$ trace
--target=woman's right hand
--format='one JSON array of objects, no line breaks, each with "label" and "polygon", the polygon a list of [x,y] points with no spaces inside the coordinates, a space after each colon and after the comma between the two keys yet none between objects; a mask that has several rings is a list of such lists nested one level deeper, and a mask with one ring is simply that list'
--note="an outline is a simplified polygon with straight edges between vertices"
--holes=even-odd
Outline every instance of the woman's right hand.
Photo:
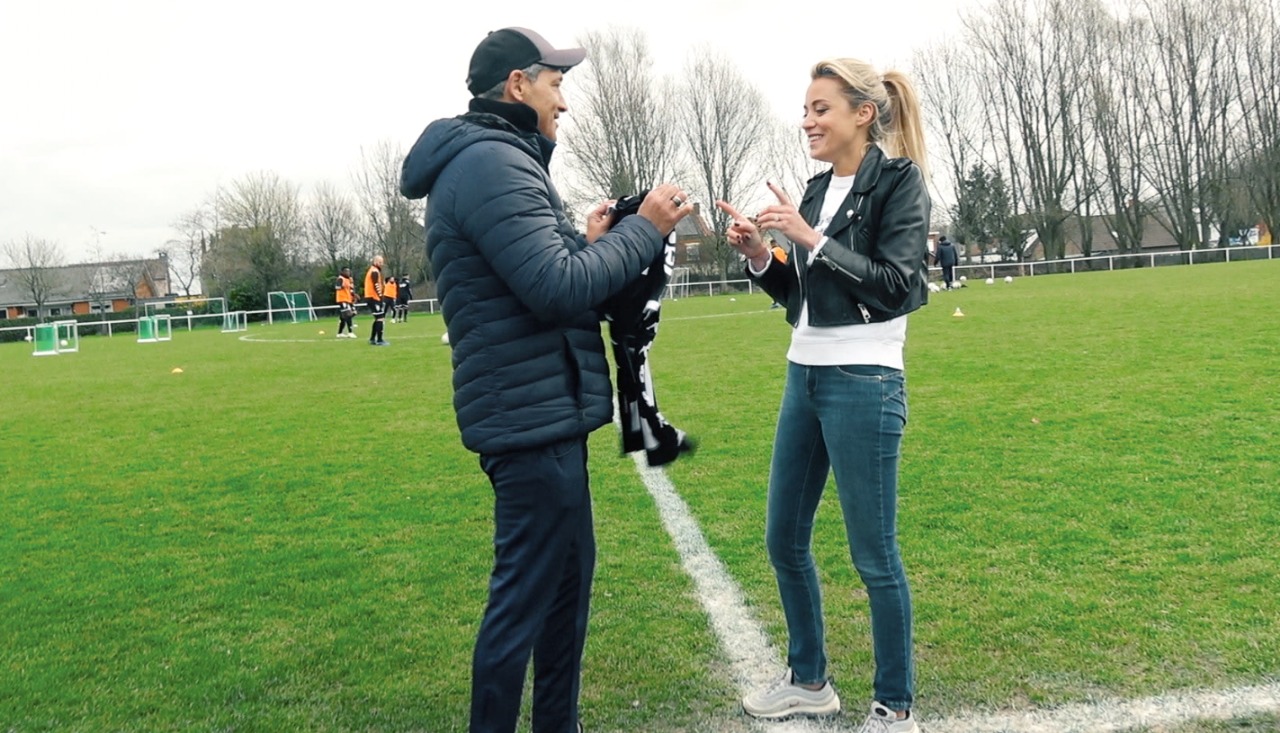
[{"label": "woman's right hand", "polygon": [[769,248],[764,244],[759,228],[746,217],[742,215],[731,205],[724,201],[717,200],[715,205],[733,219],[725,233],[726,238],[730,245],[747,258],[755,270],[759,270],[764,267],[771,255]]}]

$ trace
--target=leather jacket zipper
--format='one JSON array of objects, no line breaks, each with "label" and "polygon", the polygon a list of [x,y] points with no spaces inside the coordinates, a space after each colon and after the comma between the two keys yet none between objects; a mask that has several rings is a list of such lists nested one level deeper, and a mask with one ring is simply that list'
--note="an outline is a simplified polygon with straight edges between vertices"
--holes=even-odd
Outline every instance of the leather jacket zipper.
[{"label": "leather jacket zipper", "polygon": [[819,252],[817,259],[822,261],[831,269],[839,272],[854,280],[856,283],[862,283],[863,279],[841,267],[833,260],[829,257],[826,256],[824,252]]},{"label": "leather jacket zipper", "polygon": [[804,256],[795,249],[797,248],[793,244],[792,257],[797,275],[797,282],[800,294],[800,300],[803,304],[805,300],[804,278],[805,274],[800,265],[800,256]]}]

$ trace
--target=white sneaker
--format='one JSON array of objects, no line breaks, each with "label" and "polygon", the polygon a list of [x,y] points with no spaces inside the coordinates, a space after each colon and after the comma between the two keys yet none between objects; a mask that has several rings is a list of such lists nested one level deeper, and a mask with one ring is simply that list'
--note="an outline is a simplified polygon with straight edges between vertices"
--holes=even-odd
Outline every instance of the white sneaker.
[{"label": "white sneaker", "polygon": [[914,716],[908,711],[906,718],[898,719],[896,713],[884,705],[878,702],[873,702],[869,714],[857,731],[857,733],[919,733],[920,729],[916,724]]},{"label": "white sneaker", "polygon": [[793,682],[793,672],[789,668],[776,680],[767,686],[748,695],[742,701],[743,710],[748,714],[756,718],[777,720],[797,715],[819,716],[836,714],[840,709],[840,700],[829,680],[824,683],[823,687],[817,690],[811,690]]}]

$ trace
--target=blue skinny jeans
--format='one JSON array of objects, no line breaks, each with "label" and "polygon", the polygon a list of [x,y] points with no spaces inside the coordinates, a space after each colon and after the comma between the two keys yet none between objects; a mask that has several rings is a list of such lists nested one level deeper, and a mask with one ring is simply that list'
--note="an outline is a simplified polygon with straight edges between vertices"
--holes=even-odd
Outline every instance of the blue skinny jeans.
[{"label": "blue skinny jeans", "polygon": [[874,690],[876,700],[895,710],[910,709],[913,701],[912,602],[897,543],[896,520],[897,482],[901,440],[907,420],[907,401],[903,371],[881,366],[806,366],[789,363],[774,444],[767,501],[766,543],[777,581],[789,632],[788,662],[798,683],[824,681],[827,667],[821,592],[811,547],[815,515],[830,471],[834,471],[852,562],[868,592],[875,663]]}]

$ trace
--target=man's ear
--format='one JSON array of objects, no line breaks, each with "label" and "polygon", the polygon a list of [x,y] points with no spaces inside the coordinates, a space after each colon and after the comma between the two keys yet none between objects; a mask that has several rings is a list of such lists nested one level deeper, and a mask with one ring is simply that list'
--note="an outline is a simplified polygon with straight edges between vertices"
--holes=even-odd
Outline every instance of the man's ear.
[{"label": "man's ear", "polygon": [[523,102],[525,97],[528,82],[528,78],[522,70],[517,69],[511,71],[507,77],[505,89],[505,95],[509,101],[516,102]]}]

